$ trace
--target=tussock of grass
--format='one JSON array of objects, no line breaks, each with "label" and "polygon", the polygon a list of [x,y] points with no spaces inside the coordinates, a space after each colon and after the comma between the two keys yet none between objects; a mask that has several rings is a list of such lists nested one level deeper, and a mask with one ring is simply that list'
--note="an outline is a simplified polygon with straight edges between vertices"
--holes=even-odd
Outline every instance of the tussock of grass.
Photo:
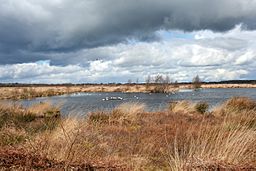
[{"label": "tussock of grass", "polygon": [[35,115],[39,117],[58,117],[60,116],[60,112],[59,108],[61,107],[57,106],[54,106],[50,103],[48,102],[45,102],[41,103],[35,104],[31,106],[27,109],[29,113],[33,113]]},{"label": "tussock of grass", "polygon": [[196,112],[195,106],[196,105],[188,101],[183,100],[185,101],[179,101],[170,103],[169,108],[172,112],[177,113],[181,112],[184,113],[192,114]]},{"label": "tussock of grass", "polygon": [[12,146],[17,144],[24,143],[26,138],[26,134],[25,131],[17,129],[18,128],[8,127],[4,127],[6,128],[2,128],[0,132],[0,137],[1,141],[0,142],[0,146]]},{"label": "tussock of grass", "polygon": [[[186,170],[193,169],[204,170],[233,169],[238,170],[241,168],[249,168],[251,164],[255,168],[256,161],[255,158],[256,150],[251,147],[255,147],[256,139],[256,132],[252,130],[244,128],[241,124],[235,128],[228,130],[226,127],[226,123],[222,123],[220,126],[208,127],[200,128],[198,132],[196,137],[190,134],[190,131],[186,131],[187,135],[183,142],[176,142],[172,144],[168,158],[169,158],[169,165],[172,170]],[[190,129],[195,129],[195,127],[191,127]]]},{"label": "tussock of grass", "polygon": [[193,114],[197,113],[204,114],[208,112],[209,105],[207,104],[209,103],[203,102],[194,103],[187,101],[184,100],[182,101],[171,102],[169,105],[169,110],[175,113],[179,113],[180,112],[189,114]]},{"label": "tussock of grass", "polygon": [[233,97],[225,102],[221,105],[215,108],[215,115],[220,115],[222,116],[229,115],[227,116],[234,115],[232,116],[236,115],[241,116],[241,113],[248,113],[246,114],[253,112],[253,114],[256,110],[256,103],[254,100],[244,97]]},{"label": "tussock of grass", "polygon": [[51,117],[45,115],[41,115],[40,116],[39,111],[43,113],[46,111],[51,111],[51,109],[54,113],[57,109],[56,107],[53,108],[48,105],[47,104],[48,108],[37,107],[42,105],[44,104],[35,105],[30,108],[24,108],[20,105],[16,104],[5,103],[1,103],[0,106],[0,147],[2,146],[20,144],[25,142],[27,138],[36,134],[37,133],[47,130],[51,130],[55,128],[57,125],[59,119],[57,118],[52,118],[56,116],[56,114],[51,116]]},{"label": "tussock of grass", "polygon": [[200,102],[196,104],[195,107],[196,111],[202,114],[204,114],[208,111],[209,107],[208,103],[206,102]]},{"label": "tussock of grass", "polygon": [[136,103],[123,103],[111,111],[99,111],[91,113],[88,118],[90,122],[97,123],[116,123],[123,124],[132,123],[138,121],[139,115],[143,113],[145,113],[145,106],[144,104]]},{"label": "tussock of grass", "polygon": [[187,108],[189,104],[189,102],[187,101],[174,101],[173,103],[172,101],[169,105],[170,112],[171,111],[176,112],[180,110],[184,110],[183,109],[185,106]]},{"label": "tussock of grass", "polygon": [[121,122],[129,121],[132,122],[136,121],[140,114],[144,112],[145,112],[145,106],[144,104],[136,103],[124,103],[122,104],[113,110],[111,114],[111,118],[119,120]]},{"label": "tussock of grass", "polygon": [[37,154],[44,157],[51,158],[58,161],[68,160],[72,160],[70,155],[73,155],[74,149],[72,149],[73,146],[76,141],[76,135],[79,131],[79,121],[76,119],[74,119],[69,118],[64,120],[59,123],[59,127],[49,132],[44,132],[38,136],[36,137],[34,141],[28,144],[29,148],[33,148]]},{"label": "tussock of grass", "polygon": [[232,110],[242,111],[245,110],[256,110],[256,102],[246,97],[234,97],[230,99],[225,103],[225,107]]},{"label": "tussock of grass", "polygon": [[102,111],[96,111],[98,112],[94,112],[90,114],[89,114],[88,118],[89,122],[96,123],[104,123],[109,122],[110,116],[110,114],[106,112]]},{"label": "tussock of grass", "polygon": [[134,103],[130,102],[132,103],[124,103],[120,105],[116,108],[113,110],[118,110],[118,112],[122,113],[122,114],[130,116],[131,115],[136,115],[140,113],[145,112],[145,106],[146,108],[145,104],[138,103]]}]

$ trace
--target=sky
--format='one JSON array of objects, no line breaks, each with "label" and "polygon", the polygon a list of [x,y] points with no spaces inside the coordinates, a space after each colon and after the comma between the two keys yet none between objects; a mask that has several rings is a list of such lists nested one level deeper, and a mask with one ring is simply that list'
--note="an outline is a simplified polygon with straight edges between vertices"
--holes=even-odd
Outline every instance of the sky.
[{"label": "sky", "polygon": [[134,81],[144,82],[146,77],[160,74],[167,75],[174,81],[191,81],[194,76],[199,75],[202,80],[209,81],[256,79],[256,0],[128,0],[0,0],[0,82],[5,83],[108,83],[118,82],[123,83],[130,79]]}]

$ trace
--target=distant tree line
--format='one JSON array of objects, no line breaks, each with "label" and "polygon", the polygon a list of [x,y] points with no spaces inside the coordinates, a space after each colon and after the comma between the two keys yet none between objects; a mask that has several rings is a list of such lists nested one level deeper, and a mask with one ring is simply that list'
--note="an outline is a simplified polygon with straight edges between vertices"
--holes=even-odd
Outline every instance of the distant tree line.
[{"label": "distant tree line", "polygon": [[[173,82],[170,78],[170,76],[168,75],[163,75],[159,74],[154,76],[148,75],[145,80],[145,85],[147,90],[154,93],[165,93],[169,92],[170,88],[170,86],[174,87],[174,88],[179,86],[179,84],[177,80]],[[192,80],[192,87],[195,89],[197,89],[201,88],[202,82],[199,76],[197,74]],[[132,80],[130,78],[128,81],[128,84],[132,84]],[[138,85],[138,78],[136,82]],[[151,85],[153,85],[153,89],[152,87]]]},{"label": "distant tree line", "polygon": [[[125,83],[119,83],[113,82],[111,83],[76,83],[78,84],[71,83],[53,84],[45,84],[37,83],[33,84],[27,83],[0,83],[0,87],[30,87],[49,86],[81,86],[100,85],[118,85],[127,84]],[[193,84],[198,85],[194,87],[196,87],[202,83],[207,84],[256,84],[256,80],[233,80],[219,81],[203,82],[199,77],[195,76],[192,80],[191,84],[192,83],[195,83]],[[151,84],[155,83],[155,80],[162,82],[161,80],[165,79],[166,81],[166,75],[152,76],[149,75],[145,80],[145,85],[146,84]],[[174,85],[172,86],[177,86],[180,84],[190,84],[190,82],[180,82],[176,81],[174,82],[170,81],[170,84]],[[127,83],[134,84],[144,84],[144,83],[140,83],[138,77],[133,83],[131,79],[129,79]],[[167,74],[167,80],[171,78],[168,75]],[[154,78],[157,77],[158,77],[158,79]],[[199,82],[200,84],[197,83]]]}]

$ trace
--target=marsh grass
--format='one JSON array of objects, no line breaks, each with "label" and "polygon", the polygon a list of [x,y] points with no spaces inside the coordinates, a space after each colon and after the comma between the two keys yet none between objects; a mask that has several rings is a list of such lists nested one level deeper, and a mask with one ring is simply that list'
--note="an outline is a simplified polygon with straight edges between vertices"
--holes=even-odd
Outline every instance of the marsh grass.
[{"label": "marsh grass", "polygon": [[52,103],[48,102],[40,102],[42,103],[35,104],[31,106],[27,109],[29,113],[33,113],[35,115],[39,117],[59,117],[60,115],[60,109],[59,111],[61,104],[60,102],[60,104],[52,105]]},{"label": "marsh grass", "polygon": [[[227,123],[223,122],[218,126],[208,126],[203,128],[203,130],[201,126],[199,129],[196,137],[190,134],[190,130],[186,132],[187,136],[183,142],[177,142],[175,139],[175,143],[171,145],[169,156],[169,165],[172,170],[187,170],[191,169],[204,170],[217,170],[221,169],[234,170],[238,170],[244,168],[248,168],[252,167],[255,168],[255,158],[256,150],[252,148],[255,146],[256,140],[256,133],[245,125],[237,125],[234,127],[227,129]],[[190,129],[196,129],[191,127]],[[180,135],[177,135],[176,137],[176,138]]]},{"label": "marsh grass", "polygon": [[242,121],[245,119],[246,120],[251,120],[254,115],[255,117],[256,109],[256,103],[254,100],[244,97],[234,97],[230,99],[229,99],[225,102],[219,106],[215,107],[214,111],[215,109],[214,115],[217,116],[229,117],[238,118]]},{"label": "marsh grass", "polygon": [[185,113],[192,114],[196,112],[195,105],[197,105],[189,101],[185,101],[185,100],[183,101],[179,101],[171,102],[169,105],[169,110],[175,113],[179,113],[180,112]]},{"label": "marsh grass", "polygon": [[248,98],[244,97],[234,97],[230,99],[224,104],[226,108],[226,109],[240,111],[238,112],[245,110],[256,110],[256,102]]},{"label": "marsh grass", "polygon": [[[73,117],[63,118],[59,118],[57,123],[47,123],[45,119],[53,120],[47,117],[43,119],[24,122],[28,125],[32,124],[42,128],[44,124],[52,126],[37,132],[36,134],[29,134],[27,129],[21,129],[9,124],[4,124],[1,129],[1,132],[8,133],[12,133],[15,137],[3,135],[5,139],[1,145],[20,146],[30,153],[52,160],[63,163],[66,168],[75,163],[81,165],[85,163],[90,163],[94,166],[102,166],[102,168],[117,168],[125,170],[216,170],[227,170],[256,169],[256,141],[255,112],[253,100],[247,99],[245,103],[239,99],[238,102],[225,102],[219,109],[215,109],[206,115],[196,108],[196,104],[186,101],[178,102],[171,104],[169,109],[161,112],[145,112],[145,104],[133,103],[122,104],[111,111],[99,111],[90,113],[86,118],[77,118]],[[233,111],[237,114],[232,114],[227,108],[230,104],[240,107]],[[225,114],[220,114],[220,110],[224,110]],[[202,110],[205,112],[205,105]]]},{"label": "marsh grass", "polygon": [[41,108],[36,105],[40,106],[43,104],[39,104],[35,105],[31,108],[25,108],[20,105],[16,103],[1,103],[0,106],[0,146],[4,146],[8,145],[10,146],[20,144],[25,142],[27,138],[34,135],[47,130],[51,130],[55,128],[57,126],[59,118],[55,118],[56,114],[51,116],[52,117],[47,116],[47,117],[38,114],[41,112],[48,111],[52,111],[54,114],[57,109],[56,107],[51,107],[50,105],[46,105],[49,107]]}]

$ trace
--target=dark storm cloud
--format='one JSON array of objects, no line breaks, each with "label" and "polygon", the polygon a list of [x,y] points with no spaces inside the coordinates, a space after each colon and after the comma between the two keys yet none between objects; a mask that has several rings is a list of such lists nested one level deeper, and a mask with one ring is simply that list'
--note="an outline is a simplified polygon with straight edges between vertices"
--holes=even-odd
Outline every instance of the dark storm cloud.
[{"label": "dark storm cloud", "polygon": [[[90,48],[108,45],[126,41],[128,39],[137,39],[143,41],[150,41],[159,39],[154,33],[158,29],[177,29],[187,31],[206,29],[218,31],[225,31],[230,29],[239,23],[244,23],[248,29],[256,29],[256,1],[248,0],[182,0],[108,0],[40,0],[36,1],[32,0],[0,0],[0,48],[1,52],[0,59],[0,64],[9,63],[13,63],[30,60],[31,53],[24,57],[18,53],[21,49],[30,52],[40,52],[45,53],[52,52],[65,52],[76,51],[83,48]],[[4,59],[5,57],[10,59]]]}]

